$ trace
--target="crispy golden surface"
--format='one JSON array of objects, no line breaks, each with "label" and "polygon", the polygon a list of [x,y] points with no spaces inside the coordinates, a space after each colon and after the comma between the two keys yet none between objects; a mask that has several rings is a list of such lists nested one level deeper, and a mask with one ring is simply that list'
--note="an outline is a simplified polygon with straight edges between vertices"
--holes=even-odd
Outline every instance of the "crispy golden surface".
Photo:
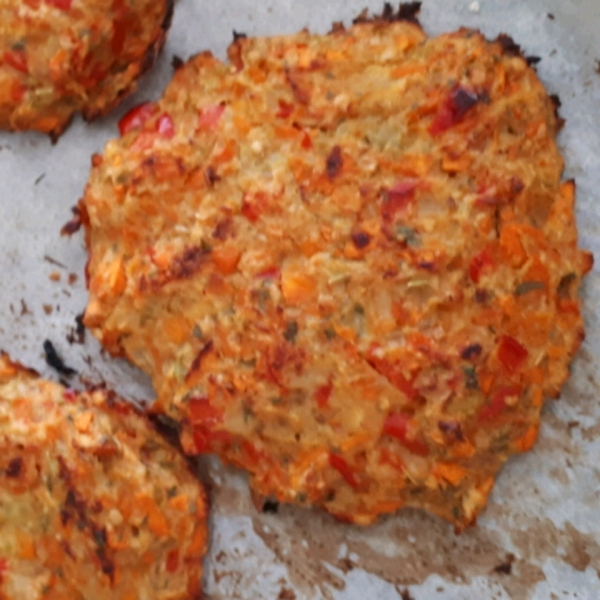
[{"label": "crispy golden surface", "polygon": [[200,582],[207,537],[206,524],[207,510],[202,486],[189,471],[184,458],[158,435],[148,421],[129,406],[101,390],[80,394],[43,380],[0,354],[0,567],[0,597],[4,600],[136,600],[140,599],[189,600],[200,598]]},{"label": "crispy golden surface", "polygon": [[0,0],[0,128],[12,130],[38,130],[56,138],[66,128],[75,112],[81,111],[87,120],[106,114],[136,87],[137,79],[153,62],[164,42],[171,18],[173,0]]},{"label": "crispy golden surface", "polygon": [[477,32],[464,30],[429,40],[415,24],[378,21],[329,34],[238,40],[229,50],[232,67],[202,53],[179,70],[158,106],[146,105],[130,118],[137,125],[97,157],[81,208],[90,252],[87,324],[110,352],[126,356],[152,376],[159,397],[155,408],[180,422],[186,452],[216,452],[225,460],[249,470],[254,491],[287,502],[319,505],[341,518],[364,525],[403,506],[422,507],[462,527],[473,522],[485,504],[498,470],[510,455],[531,449],[537,434],[543,397],[557,396],[583,334],[578,288],[592,258],[578,248],[573,210],[574,184],[560,182],[563,163],[554,140],[558,126],[554,105],[536,75],[505,39],[490,44]]}]

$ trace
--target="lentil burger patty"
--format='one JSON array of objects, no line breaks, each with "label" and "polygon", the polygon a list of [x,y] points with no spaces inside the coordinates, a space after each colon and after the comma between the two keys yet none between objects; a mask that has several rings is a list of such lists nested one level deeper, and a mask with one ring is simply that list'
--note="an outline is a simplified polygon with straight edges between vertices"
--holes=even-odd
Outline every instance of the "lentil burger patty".
[{"label": "lentil burger patty", "polygon": [[184,458],[155,432],[149,422],[132,407],[102,390],[79,394],[39,377],[0,355],[0,563],[0,597],[4,600],[61,600],[77,598],[83,600],[170,600],[199,598],[202,561],[207,537],[206,525],[207,511],[204,494],[199,482],[188,470]]},{"label": "lentil burger patty", "polygon": [[0,128],[12,130],[37,130],[57,137],[68,125],[74,113],[81,111],[87,120],[106,114],[136,87],[136,80],[154,61],[163,44],[171,19],[173,0],[0,0]]},{"label": "lentil burger patty", "polygon": [[505,37],[490,44],[478,32],[464,30],[428,40],[416,24],[378,19],[320,36],[302,32],[295,36],[238,40],[229,48],[230,66],[204,52],[179,69],[158,105],[144,105],[129,117],[136,123],[96,157],[81,209],[90,255],[86,323],[112,354],[126,356],[152,376],[158,396],[154,409],[180,423],[182,444],[189,454],[211,452],[249,471],[255,492],[283,501],[319,505],[343,519],[364,525],[403,506],[422,507],[464,528],[484,506],[496,473],[509,455],[530,449],[536,439],[543,397],[559,395],[571,358],[584,336],[577,288],[592,259],[578,248],[573,210],[574,184],[560,182],[563,163],[554,140],[559,125],[554,105],[536,75]]}]

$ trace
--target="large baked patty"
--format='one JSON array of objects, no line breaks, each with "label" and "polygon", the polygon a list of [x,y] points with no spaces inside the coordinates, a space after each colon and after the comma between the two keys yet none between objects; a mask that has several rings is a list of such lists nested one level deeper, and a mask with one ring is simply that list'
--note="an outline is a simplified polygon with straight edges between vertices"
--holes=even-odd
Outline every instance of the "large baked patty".
[{"label": "large baked patty", "polygon": [[560,183],[563,163],[554,139],[559,125],[554,105],[534,72],[507,37],[490,44],[478,32],[465,30],[428,40],[416,24],[378,20],[320,36],[304,32],[288,37],[239,39],[229,48],[230,65],[203,52],[179,69],[158,105],[146,104],[122,121],[123,138],[110,142],[94,165],[81,208],[89,250],[89,303],[84,321],[110,352],[127,357],[152,376],[158,396],[154,409],[180,424],[182,445],[189,454],[211,452],[249,471],[255,492],[283,501],[322,506],[340,518],[363,524],[403,506],[422,507],[463,527],[483,508],[498,470],[511,454],[530,450],[537,436],[543,398],[557,396],[568,375],[569,362],[584,336],[578,292],[582,276],[591,266],[591,256],[579,250],[573,210],[574,183]]},{"label": "large baked patty", "polygon": [[136,87],[137,79],[152,63],[162,47],[171,19],[173,0],[0,0],[0,128],[12,130],[38,130],[56,138],[69,123],[74,113],[81,111],[87,120],[106,114]]},{"label": "large baked patty", "polygon": [[59,385],[42,379],[0,354],[0,597],[4,600],[195,600],[200,597],[200,582],[207,537],[206,525],[207,513],[204,493],[198,481],[188,470],[185,459],[156,433],[152,426],[135,409],[102,390],[78,394]]}]

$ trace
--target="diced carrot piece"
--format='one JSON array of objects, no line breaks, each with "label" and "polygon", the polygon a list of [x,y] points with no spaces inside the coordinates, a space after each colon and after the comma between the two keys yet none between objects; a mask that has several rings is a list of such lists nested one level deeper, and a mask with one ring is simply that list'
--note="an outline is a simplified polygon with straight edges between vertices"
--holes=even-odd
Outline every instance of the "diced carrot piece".
[{"label": "diced carrot piece", "polygon": [[36,548],[35,539],[32,535],[25,531],[19,530],[17,533],[17,539],[18,553],[20,558],[24,560],[35,560],[37,556]]},{"label": "diced carrot piece", "polygon": [[168,503],[169,507],[175,510],[183,512],[187,512],[189,508],[189,497],[185,494],[180,494],[169,499]]},{"label": "diced carrot piece", "polygon": [[432,471],[434,475],[445,480],[449,483],[455,486],[459,484],[464,479],[468,472],[465,468],[455,463],[437,463]]},{"label": "diced carrot piece", "polygon": [[453,456],[460,458],[468,458],[472,457],[475,453],[475,446],[466,440],[462,442],[458,442],[453,445],[451,449]]},{"label": "diced carrot piece", "polygon": [[191,327],[189,322],[183,315],[173,315],[163,321],[163,330],[169,341],[175,344],[182,344],[189,338],[191,331]]},{"label": "diced carrot piece", "polygon": [[516,441],[516,446],[521,452],[525,452],[530,450],[533,446],[537,438],[538,432],[538,427],[533,425],[529,427],[524,435]]},{"label": "diced carrot piece", "polygon": [[90,411],[86,411],[78,416],[75,420],[75,426],[79,432],[85,432],[89,431],[90,426],[94,418],[94,414]]},{"label": "diced carrot piece", "polygon": [[509,264],[514,268],[521,268],[527,259],[527,255],[521,242],[520,235],[520,229],[518,225],[510,224],[503,227],[500,233],[500,253],[502,262]]},{"label": "diced carrot piece", "polygon": [[310,300],[315,296],[315,282],[311,276],[298,272],[284,271],[281,277],[281,286],[283,295],[286,301],[290,304],[300,304]]},{"label": "diced carrot piece", "polygon": [[240,251],[232,246],[226,245],[222,245],[213,249],[211,256],[217,268],[222,274],[227,275],[233,273],[237,268],[241,255]]},{"label": "diced carrot piece", "polygon": [[112,294],[116,295],[120,295],[125,289],[127,282],[122,256],[112,262],[107,269],[108,284]]},{"label": "diced carrot piece", "polygon": [[167,521],[164,515],[160,510],[155,501],[152,497],[143,493],[135,495],[135,502],[144,512],[148,519],[148,527],[153,534],[160,537],[169,535],[170,529]]},{"label": "diced carrot piece", "polygon": [[442,169],[446,172],[451,173],[455,173],[464,171],[468,169],[474,159],[469,154],[464,154],[457,158],[447,157],[449,156],[444,157],[442,161]]},{"label": "diced carrot piece", "polygon": [[541,387],[535,387],[532,392],[532,405],[535,407],[540,407],[543,403],[543,391]]},{"label": "diced carrot piece", "polygon": [[199,526],[196,530],[192,539],[192,541],[188,548],[186,553],[186,557],[191,558],[197,557],[201,555],[204,551],[206,546],[206,532],[203,527]]}]

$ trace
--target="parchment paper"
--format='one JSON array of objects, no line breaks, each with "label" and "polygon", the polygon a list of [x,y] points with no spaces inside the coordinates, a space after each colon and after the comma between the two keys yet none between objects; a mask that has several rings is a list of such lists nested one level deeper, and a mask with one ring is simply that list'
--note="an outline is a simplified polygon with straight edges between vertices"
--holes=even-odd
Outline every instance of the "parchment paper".
[{"label": "parchment paper", "polygon": [[[501,474],[488,508],[475,527],[456,537],[450,526],[417,510],[403,511],[366,530],[340,524],[320,512],[282,506],[277,515],[260,515],[253,509],[243,475],[222,468],[216,460],[206,460],[201,468],[210,486],[213,505],[211,551],[206,560],[205,592],[211,600],[276,600],[325,599],[329,600],[518,599],[600,599],[600,418],[598,361],[600,354],[600,281],[596,269],[587,277],[584,289],[587,340],[574,363],[573,374],[560,399],[546,406],[539,442],[532,453],[510,460]],[[206,48],[222,58],[235,30],[252,36],[291,33],[305,27],[324,33],[334,20],[348,22],[366,6],[380,13],[380,0],[212,0],[178,0],[169,41],[157,67],[144,79],[139,91],[110,117],[90,126],[77,120],[55,146],[39,134],[0,134],[0,348],[52,379],[59,377],[44,365],[42,340],[51,339],[62,357],[89,382],[103,381],[129,399],[150,400],[153,394],[147,380],[130,366],[102,355],[89,334],[82,345],[67,339],[86,303],[83,273],[85,258],[81,233],[68,240],[58,234],[82,192],[89,170],[89,157],[117,134],[116,121],[128,108],[145,99],[157,99],[171,76],[172,55],[184,58]],[[489,38],[506,31],[530,54],[542,57],[538,70],[551,93],[558,93],[563,101],[562,115],[568,120],[559,140],[567,161],[566,176],[578,179],[577,215],[582,245],[600,257],[600,216],[594,204],[600,192],[600,75],[596,59],[600,59],[600,0],[479,0],[425,0],[420,19],[427,33],[434,34],[464,26],[480,28]]]}]

